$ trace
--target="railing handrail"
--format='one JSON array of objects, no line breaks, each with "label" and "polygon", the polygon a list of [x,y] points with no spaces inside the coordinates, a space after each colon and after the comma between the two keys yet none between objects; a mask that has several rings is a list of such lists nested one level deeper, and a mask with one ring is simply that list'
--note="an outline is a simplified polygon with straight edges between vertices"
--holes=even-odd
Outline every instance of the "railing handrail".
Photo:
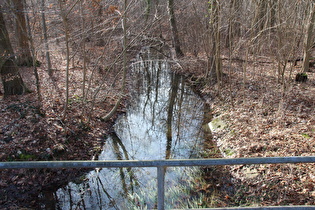
[{"label": "railing handrail", "polygon": [[[76,161],[22,161],[0,162],[0,169],[18,169],[25,168],[23,169],[34,168],[111,168],[134,167],[157,167],[157,177],[158,199],[158,210],[164,210],[164,205],[165,187],[164,183],[165,179],[165,169],[168,167],[177,167],[200,166],[230,165],[240,165],[263,164],[274,164],[297,163],[315,163],[315,156],[292,156],[290,157],[265,157],[243,158],[223,158],[201,159],[183,159],[177,160],[173,159],[163,160],[116,160]],[[308,206],[310,207],[302,206],[297,207],[292,209],[306,209],[315,208],[315,206]],[[260,207],[263,209],[279,209],[279,207]],[[280,209],[286,209],[286,207],[280,207]]]},{"label": "railing handrail", "polygon": [[29,168],[110,168],[133,167],[174,167],[197,166],[202,166],[225,165],[240,165],[263,164],[273,164],[296,163],[315,163],[315,156],[292,156],[290,157],[265,157],[243,158],[222,158],[200,159],[184,159],[152,160],[115,160],[77,161],[73,160],[65,161],[16,161],[0,162],[0,169]]}]

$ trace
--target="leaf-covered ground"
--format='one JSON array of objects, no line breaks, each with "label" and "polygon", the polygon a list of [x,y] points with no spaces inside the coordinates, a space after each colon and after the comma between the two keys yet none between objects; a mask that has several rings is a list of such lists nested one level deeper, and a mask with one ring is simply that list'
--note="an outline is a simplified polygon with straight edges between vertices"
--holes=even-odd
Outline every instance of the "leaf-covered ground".
[{"label": "leaf-covered ground", "polygon": [[[192,84],[201,87],[200,91],[212,108],[212,115],[221,119],[226,123],[226,127],[213,133],[213,137],[223,156],[227,158],[252,157],[315,156],[315,69],[307,73],[309,80],[305,83],[295,83],[295,75],[302,70],[299,65],[295,67],[291,66],[285,74],[285,82],[282,82],[277,72],[277,64],[268,60],[259,59],[254,63],[250,62],[246,69],[246,74],[244,74],[244,61],[236,59],[232,60],[225,59],[223,65],[225,75],[220,88],[198,79],[191,80]],[[230,198],[231,203],[237,205],[315,205],[315,164],[268,164],[270,165],[233,166],[227,167],[235,181],[235,192]]]},{"label": "leaf-covered ground", "polygon": [[[93,107],[93,113],[88,102],[83,102],[81,95],[82,77],[82,69],[70,69],[70,81],[71,79],[69,106],[65,119],[63,119],[64,108],[65,72],[63,68],[54,72],[54,77],[49,77],[45,69],[45,65],[38,68],[40,79],[42,103],[38,104],[33,68],[22,67],[21,71],[24,81],[31,92],[20,96],[10,96],[0,101],[0,109],[1,113],[0,124],[0,161],[13,161],[66,160],[87,160],[96,159],[98,155],[115,119],[115,117],[106,122],[102,121],[102,117],[108,113],[115,103],[115,96],[116,92],[112,92],[102,99],[103,104],[97,100]],[[58,169],[54,170],[48,169],[22,169],[18,170],[0,170],[0,208],[8,208],[27,207],[38,208],[39,193],[52,190],[57,189],[64,184],[85,172],[85,170],[65,169]]]},{"label": "leaf-covered ground", "polygon": [[[186,57],[180,64],[185,67],[182,73],[186,75],[188,81],[201,95],[211,107],[213,117],[219,117],[226,122],[227,127],[213,134],[214,140],[226,158],[243,157],[307,156],[315,154],[315,72],[308,72],[308,81],[304,83],[295,83],[294,78],[295,74],[300,70],[299,66],[292,68],[291,75],[289,69],[285,77],[285,83],[279,82],[276,63],[264,60],[258,60],[254,63],[249,61],[245,76],[243,69],[244,62],[240,60],[224,60],[223,69],[225,74],[221,86],[213,85],[202,78],[205,66],[202,60],[190,60]],[[21,71],[25,82],[32,92],[21,96],[13,96],[0,101],[0,161],[21,160],[89,160],[96,157],[113,123],[115,118],[108,122],[104,122],[100,119],[112,108],[117,99],[115,89],[111,90],[99,101],[93,107],[93,112],[89,115],[91,106],[82,106],[82,101],[80,89],[82,84],[82,71],[75,68],[70,71],[71,81],[69,107],[66,118],[62,120],[64,107],[64,81],[65,69],[60,69],[54,73],[54,77],[50,78],[43,66],[38,68],[41,80],[41,90],[42,102],[41,107],[37,100],[36,87],[34,82],[33,69],[24,67]],[[225,195],[218,205],[266,205],[315,204],[315,164],[285,164],[277,165],[232,166],[225,168],[233,178],[234,190],[232,194]],[[0,207],[14,209],[20,207],[38,208],[38,193],[58,188],[68,181],[82,174],[85,170],[53,170],[43,169],[0,170]],[[199,190],[209,191],[206,186],[202,185]],[[123,111],[122,105],[118,113]],[[217,185],[217,189],[224,188]]]}]

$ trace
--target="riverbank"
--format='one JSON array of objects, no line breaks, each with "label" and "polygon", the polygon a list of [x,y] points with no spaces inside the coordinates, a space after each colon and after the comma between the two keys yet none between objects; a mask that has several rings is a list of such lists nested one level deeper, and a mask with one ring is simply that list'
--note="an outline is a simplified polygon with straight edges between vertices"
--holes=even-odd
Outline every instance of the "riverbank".
[{"label": "riverbank", "polygon": [[[65,70],[61,69],[55,72],[52,78],[47,73],[44,66],[40,66],[38,70],[40,77],[41,103],[38,103],[33,68],[22,67],[21,71],[23,80],[31,92],[20,96],[10,96],[0,101],[1,118],[0,119],[0,161],[35,161],[58,160],[87,160],[96,159],[100,151],[108,133],[112,132],[112,126],[118,114],[124,111],[124,102],[121,103],[116,115],[108,121],[103,121],[101,117],[106,115],[114,106],[117,99],[115,91],[110,92],[105,99],[104,103],[96,103],[92,111],[86,102],[84,102],[80,96],[82,72],[81,69],[71,69],[71,86],[69,104],[66,117],[63,120],[64,106],[64,95],[65,84],[64,80]],[[62,186],[84,174],[87,170],[77,169],[21,169],[17,170],[1,170],[0,173],[1,178],[0,183],[0,209],[6,209],[27,208],[38,209],[40,204],[39,192],[52,192]],[[111,75],[107,79],[112,80]]]},{"label": "riverbank", "polygon": [[[220,87],[210,85],[200,77],[194,68],[190,74],[195,75],[192,82],[203,81],[198,83],[200,93],[211,107],[213,117],[222,120],[226,126],[213,133],[213,137],[223,156],[227,158],[252,157],[303,156],[315,156],[315,151],[315,69],[307,73],[309,80],[305,83],[298,83],[294,81],[296,73],[302,71],[300,66],[292,67],[292,73],[288,70],[285,75],[285,82],[279,82],[276,63],[265,59],[259,59],[254,62],[249,62],[244,76],[244,63],[239,60],[232,60],[224,59],[223,64],[223,71],[226,75]],[[296,164],[272,165],[235,166],[227,167],[233,178],[237,187],[234,196],[229,199],[236,205],[252,206],[281,205],[315,205],[315,183],[314,164]]]}]

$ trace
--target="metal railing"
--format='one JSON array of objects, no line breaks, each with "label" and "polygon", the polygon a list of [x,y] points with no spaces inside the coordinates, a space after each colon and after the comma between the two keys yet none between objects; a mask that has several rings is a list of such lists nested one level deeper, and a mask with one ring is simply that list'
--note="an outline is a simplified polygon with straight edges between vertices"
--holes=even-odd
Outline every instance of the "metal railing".
[{"label": "metal railing", "polygon": [[[158,199],[158,210],[164,210],[165,188],[164,179],[165,181],[165,169],[168,167],[176,167],[199,166],[231,165],[240,165],[263,164],[274,164],[297,163],[315,163],[315,156],[299,157],[301,156],[294,156],[292,157],[273,157],[251,158],[244,158],[228,159],[224,158],[212,159],[193,159],[171,160],[145,160],[141,161],[133,160],[122,160],[100,161],[29,161],[7,162],[0,162],[0,169],[43,168],[112,168],[135,167],[157,167],[157,177]],[[246,208],[242,208],[242,209],[311,209],[315,209],[315,206],[287,206],[283,207],[266,207]],[[219,208],[213,208],[216,209],[221,209]],[[236,209],[234,208],[230,208],[231,209]]]}]

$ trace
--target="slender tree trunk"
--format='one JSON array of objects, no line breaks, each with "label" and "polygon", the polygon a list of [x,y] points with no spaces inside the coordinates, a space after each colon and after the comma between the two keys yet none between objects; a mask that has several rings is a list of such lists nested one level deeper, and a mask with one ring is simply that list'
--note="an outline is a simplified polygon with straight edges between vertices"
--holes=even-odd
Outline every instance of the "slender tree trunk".
[{"label": "slender tree trunk", "polygon": [[64,109],[63,118],[64,119],[66,118],[68,106],[69,98],[69,74],[70,56],[69,37],[69,30],[67,17],[67,13],[65,8],[63,8],[63,4],[62,0],[59,0],[59,4],[61,12],[61,15],[64,27],[65,35],[66,53],[66,76],[65,74],[66,82],[66,92]]},{"label": "slender tree trunk", "polygon": [[241,14],[241,9],[242,1],[240,0],[231,0],[230,5],[230,14],[228,26],[228,30],[226,42],[226,47],[232,47],[234,43],[234,39],[235,37],[239,37],[241,34],[241,22],[240,18]]},{"label": "slender tree trunk", "polygon": [[33,60],[30,52],[30,48],[28,42],[29,40],[27,32],[26,22],[24,14],[24,5],[23,0],[11,0],[13,4],[14,8],[15,22],[16,20],[15,27],[15,34],[17,38],[18,45],[17,58],[17,64],[20,65],[24,65],[28,66],[32,65]]},{"label": "slender tree trunk", "polygon": [[218,88],[218,92],[220,95],[221,82],[222,78],[222,71],[221,66],[222,68],[221,59],[221,49],[220,45],[221,41],[220,34],[220,23],[219,16],[220,6],[220,2],[218,1],[214,1],[216,2],[214,14],[215,16],[214,26],[215,40],[215,50],[214,48],[215,56],[215,63],[216,75]]},{"label": "slender tree trunk", "polygon": [[[278,0],[269,0],[269,3],[270,15],[268,23],[269,21],[269,27],[274,27],[276,24],[276,16],[277,8],[276,8],[278,4]],[[280,9],[279,7],[278,9]]]},{"label": "slender tree trunk", "polygon": [[309,70],[309,66],[310,52],[314,39],[313,31],[315,18],[315,3],[312,3],[312,6],[308,21],[307,25],[305,38],[304,41],[304,48],[303,65],[303,72],[308,72]]},{"label": "slender tree trunk", "polygon": [[[127,38],[127,12],[128,0],[124,0],[124,5],[123,24],[123,35],[124,33],[123,42],[123,74],[121,92],[122,90],[122,95],[125,90],[126,79],[127,69],[127,45],[128,47]],[[116,103],[114,107],[112,109],[103,119],[105,121],[109,120],[116,112],[122,100],[122,98],[123,96],[119,96],[119,98]]]},{"label": "slender tree trunk", "polygon": [[69,39],[68,22],[67,24],[66,16],[64,19],[65,34],[66,50],[66,90],[65,105],[64,114],[64,118],[66,117],[66,113],[68,108],[69,96],[69,74],[70,56]]},{"label": "slender tree trunk", "polygon": [[86,71],[87,73],[86,64],[86,48],[85,41],[87,37],[86,33],[85,20],[83,8],[83,4],[81,0],[80,2],[80,6],[81,22],[82,28],[81,28],[83,32],[82,35],[81,41],[82,45],[83,63],[83,75],[82,92],[82,97],[84,101],[86,98],[86,88],[85,90],[86,83]]},{"label": "slender tree trunk", "polygon": [[[277,28],[277,47],[278,53],[275,55],[277,55],[277,59],[278,65],[277,63],[278,73],[278,83],[283,82],[284,82],[283,78],[284,77],[280,78],[282,74],[283,66],[283,62],[286,62],[281,54],[281,50],[283,46],[283,35],[284,27],[280,24],[279,24]],[[282,6],[280,1],[279,3],[279,8],[277,12],[278,18],[280,23],[282,22],[281,17],[281,10]]]},{"label": "slender tree trunk", "polygon": [[169,20],[171,28],[172,33],[173,43],[175,50],[176,55],[177,57],[181,57],[185,55],[184,54],[181,49],[180,41],[179,39],[177,26],[175,17],[174,8],[174,0],[168,0],[168,6]]},{"label": "slender tree trunk", "polygon": [[41,15],[42,21],[41,19],[42,26],[42,30],[44,39],[45,53],[47,65],[48,74],[51,76],[53,75],[53,71],[52,70],[50,57],[49,48],[47,32],[46,20],[45,15],[45,0],[41,0]]},{"label": "slender tree trunk", "polygon": [[123,25],[123,52],[123,75],[122,88],[121,88],[124,93],[125,90],[126,77],[127,69],[127,48],[128,44],[127,35],[127,14],[128,0],[124,0],[124,8]]},{"label": "slender tree trunk", "polygon": [[[32,61],[33,71],[34,69],[34,74],[36,82],[37,93],[38,101],[41,108],[42,103],[41,90],[39,76],[37,69],[35,47],[34,42],[32,38],[31,31],[30,23],[28,14],[25,15],[26,19],[26,23],[28,30],[28,36],[30,37],[29,42],[30,40],[30,45],[31,55],[33,59]],[[22,0],[24,1],[26,0]]]},{"label": "slender tree trunk", "polygon": [[220,41],[221,43],[220,32],[219,14],[220,6],[218,0],[214,0],[210,3],[209,8],[210,17],[209,24],[209,46],[208,65],[209,70],[208,71],[208,76],[212,78],[215,78],[218,83],[218,87],[220,87],[221,78],[222,74],[221,66],[221,62]]}]

